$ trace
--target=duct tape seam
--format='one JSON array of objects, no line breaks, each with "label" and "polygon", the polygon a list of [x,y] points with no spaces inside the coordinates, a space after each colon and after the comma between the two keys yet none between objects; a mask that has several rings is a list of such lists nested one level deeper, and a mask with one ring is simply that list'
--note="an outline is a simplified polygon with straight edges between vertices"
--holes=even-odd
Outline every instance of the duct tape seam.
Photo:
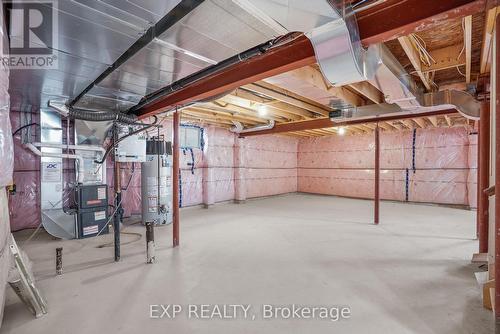
[{"label": "duct tape seam", "polygon": [[[182,207],[182,195],[183,197],[182,188],[182,171],[183,170],[179,169],[179,183],[178,188],[179,186],[179,202],[178,204],[181,209]],[[175,202],[174,205],[176,205]]]},{"label": "duct tape seam", "polygon": [[408,201],[409,199],[409,170],[410,169],[406,168],[405,186],[405,201]]},{"label": "duct tape seam", "polygon": [[413,129],[413,133],[412,150],[412,166],[413,172],[415,175],[416,169],[416,136],[417,128]]}]

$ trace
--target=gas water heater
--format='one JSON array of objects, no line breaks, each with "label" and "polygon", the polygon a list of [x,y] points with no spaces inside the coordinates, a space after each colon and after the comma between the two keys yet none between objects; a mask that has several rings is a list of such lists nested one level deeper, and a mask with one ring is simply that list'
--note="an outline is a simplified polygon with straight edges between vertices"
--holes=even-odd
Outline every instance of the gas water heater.
[{"label": "gas water heater", "polygon": [[142,221],[144,225],[147,222],[152,222],[156,224],[170,224],[172,221],[172,149],[171,142],[166,142],[161,135],[160,137],[153,137],[147,140],[146,145],[146,161],[141,164],[141,182],[142,204]]}]

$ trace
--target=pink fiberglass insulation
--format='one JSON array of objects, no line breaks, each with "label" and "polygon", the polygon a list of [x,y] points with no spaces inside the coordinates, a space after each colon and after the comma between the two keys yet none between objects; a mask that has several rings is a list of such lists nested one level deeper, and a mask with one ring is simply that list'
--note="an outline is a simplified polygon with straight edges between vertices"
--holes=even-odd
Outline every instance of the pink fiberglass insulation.
[{"label": "pink fiberglass insulation", "polygon": [[[475,134],[469,134],[470,127],[419,129],[415,130],[381,134],[381,199],[463,205],[475,207],[475,202],[472,198],[475,194],[476,181],[474,177],[476,172]],[[364,135],[362,136],[333,136],[301,139],[299,143],[298,166],[298,190],[303,192],[336,195],[360,198],[373,198],[374,166],[374,135]]]},{"label": "pink fiberglass insulation", "polygon": [[205,200],[205,204],[211,204],[217,202],[226,201],[234,199],[234,147],[236,138],[234,134],[224,129],[213,127],[207,127],[205,132],[206,134],[206,145],[204,157],[205,157],[205,162],[202,167],[207,177],[203,182],[212,183],[212,187],[205,185],[205,191],[204,196]]},{"label": "pink fiberglass insulation", "polygon": [[[12,138],[12,133],[9,114],[10,110],[9,103],[9,71],[7,66],[1,63],[0,68],[0,159],[1,163],[0,174],[0,328],[2,323],[7,277],[11,263],[8,248],[10,231],[9,216],[8,197],[5,186],[12,183],[13,176],[14,154],[14,148]],[[9,42],[6,28],[5,21],[1,20],[0,27],[2,34],[2,38],[0,38],[0,56],[8,56],[5,52],[8,48],[7,43]],[[0,7],[0,17],[4,17],[3,7]]]},{"label": "pink fiberglass insulation", "polygon": [[[120,169],[122,201],[122,205],[124,209],[124,216],[127,217],[141,213],[141,167],[140,163],[120,163]],[[114,188],[113,169],[112,164],[108,163],[107,166],[106,175],[108,187],[108,203],[114,205]]]},{"label": "pink fiberglass insulation", "polygon": [[274,195],[297,191],[297,157],[298,139],[290,137],[267,135],[261,136],[249,137],[242,140],[243,145],[244,163],[245,168],[244,173],[246,188],[246,197],[249,198]]},{"label": "pink fiberglass insulation", "polygon": [[[274,195],[298,191],[361,198],[373,198],[374,160],[374,135],[354,136],[334,136],[296,139],[292,137],[268,135],[238,139],[235,134],[225,129],[200,125],[203,129],[204,148],[181,148],[180,157],[181,179],[181,207],[204,204],[208,205],[219,202]],[[413,145],[413,130],[381,134],[381,198],[402,201],[428,202],[476,206],[476,134],[469,134],[470,128],[454,128],[418,129],[415,134],[415,145]],[[15,166],[14,179],[18,189],[17,194],[10,197],[11,226],[13,230],[38,226],[40,217],[38,189],[39,179],[39,160],[20,144],[19,135],[15,139]],[[140,163],[130,164],[121,165],[122,193],[125,216],[141,214],[141,190]],[[113,170],[112,159],[108,159],[107,178],[111,205],[113,200]],[[65,186],[74,180],[73,164],[69,163],[64,165]],[[171,139],[171,122],[165,120],[161,132],[167,141]],[[14,129],[19,127],[19,113],[13,113],[12,122]],[[413,150],[415,154],[415,173],[413,169]],[[149,136],[157,135],[156,131],[150,131]]]},{"label": "pink fiberglass insulation", "polygon": [[477,167],[478,153],[478,139],[477,130],[474,130],[469,136],[469,145],[468,160],[469,170],[467,179],[468,195],[468,202],[471,207],[476,208],[477,206],[477,179],[478,171]]},{"label": "pink fiberglass insulation", "polygon": [[[14,148],[14,164],[13,179],[17,191],[9,196],[10,225],[12,230],[18,230],[38,227],[40,223],[40,199],[39,195],[40,175],[40,158],[27,149],[21,142],[22,132],[18,132],[13,138]],[[64,195],[64,204],[69,205],[72,200],[68,184],[75,181],[74,166],[74,160],[63,161]],[[13,110],[10,114],[10,120],[13,131],[21,127],[21,118],[26,116],[21,113]],[[31,141],[37,141],[37,129],[34,125],[31,129]],[[38,123],[38,114],[32,113],[32,119],[28,122]],[[66,123],[63,121],[63,142],[66,142]],[[70,134],[74,132],[72,127],[70,127]]]}]

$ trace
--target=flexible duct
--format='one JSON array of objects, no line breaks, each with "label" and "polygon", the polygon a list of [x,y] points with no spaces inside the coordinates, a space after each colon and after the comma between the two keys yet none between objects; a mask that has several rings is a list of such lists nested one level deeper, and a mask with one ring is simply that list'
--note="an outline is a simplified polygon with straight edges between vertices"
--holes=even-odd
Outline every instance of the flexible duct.
[{"label": "flexible duct", "polygon": [[281,44],[282,42],[296,38],[300,34],[296,33],[289,33],[289,34],[279,37],[261,44],[218,63],[201,70],[174,82],[173,83],[150,94],[145,96],[139,103],[127,111],[128,115],[130,115],[149,104],[153,103],[159,99],[169,95],[195,82],[215,74],[231,66],[245,61],[254,57],[265,53],[274,47]]},{"label": "flexible duct", "polygon": [[129,114],[120,113],[104,111],[93,111],[71,108],[63,103],[49,100],[47,105],[56,111],[64,117],[68,117],[72,119],[75,119],[87,121],[103,122],[106,121],[115,121],[128,124],[137,124],[137,116]]},{"label": "flexible duct", "polygon": [[73,119],[76,119],[88,121],[94,121],[98,122],[107,121],[117,121],[123,123],[132,124],[137,122],[137,116],[129,114],[110,112],[100,112],[90,111],[78,109],[69,109],[68,116]]}]

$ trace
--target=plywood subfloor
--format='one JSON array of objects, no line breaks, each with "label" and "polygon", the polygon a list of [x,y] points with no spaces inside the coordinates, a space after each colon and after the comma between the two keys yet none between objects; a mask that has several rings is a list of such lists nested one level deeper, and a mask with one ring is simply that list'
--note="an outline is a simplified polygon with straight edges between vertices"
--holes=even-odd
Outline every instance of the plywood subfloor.
[{"label": "plywood subfloor", "polygon": [[[111,239],[110,235],[88,240],[56,241],[42,233],[25,247],[33,262],[39,285],[49,302],[49,314],[34,320],[10,290],[0,333],[238,333],[441,333],[491,333],[493,329],[491,313],[481,308],[480,289],[476,285],[470,258],[478,250],[475,239],[474,212],[440,207],[384,202],[381,206],[381,226],[372,226],[372,203],[368,201],[300,194],[249,201],[245,204],[221,204],[209,209],[194,208],[182,210],[181,248],[171,249],[171,226],[156,229],[158,264],[145,265],[145,238],[122,247],[122,262],[112,263],[112,248],[95,248]],[[251,304],[258,315],[261,304],[349,305],[353,311],[351,319],[338,322],[306,320],[188,320],[185,315],[174,319],[149,319],[149,304],[201,304]],[[56,277],[54,254],[57,246],[64,246],[64,275]],[[125,231],[143,233],[142,225],[127,226]],[[25,231],[16,235],[21,245],[29,233]],[[123,235],[124,242],[134,240],[135,235]]]}]

